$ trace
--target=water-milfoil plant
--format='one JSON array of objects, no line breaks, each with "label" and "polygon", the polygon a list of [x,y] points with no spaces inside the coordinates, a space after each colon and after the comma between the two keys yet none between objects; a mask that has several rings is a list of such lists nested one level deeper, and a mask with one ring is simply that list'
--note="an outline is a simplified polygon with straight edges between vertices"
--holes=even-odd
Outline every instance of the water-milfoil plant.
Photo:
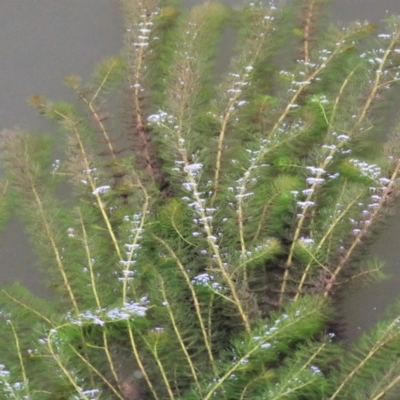
[{"label": "water-milfoil plant", "polygon": [[[50,137],[16,130],[1,133],[2,164],[6,173],[1,189],[2,219],[9,212],[12,199],[27,228],[55,294],[53,299],[38,299],[21,286],[3,287],[0,293],[1,314],[0,375],[0,397],[14,399],[226,399],[378,399],[397,391],[400,373],[398,359],[400,310],[393,309],[391,316],[357,344],[353,353],[345,352],[328,327],[334,317],[330,296],[355,277],[380,275],[380,263],[359,260],[372,233],[380,225],[396,194],[400,167],[399,128],[396,122],[388,125],[385,145],[373,137],[382,129],[383,103],[400,77],[400,18],[388,18],[386,31],[380,35],[370,23],[356,23],[346,28],[331,26],[321,29],[323,0],[307,0],[285,3],[253,2],[239,11],[209,2],[183,13],[162,0],[134,0],[121,2],[127,28],[122,58],[111,57],[100,64],[87,85],[74,75],[64,81],[78,95],[76,104],[56,103],[36,94],[29,101],[45,117],[55,122],[63,135],[64,158],[53,163]],[[236,43],[227,73],[219,77],[213,62],[225,28],[235,28]],[[105,102],[113,85],[123,99],[124,110],[114,119]],[[69,194],[67,201],[57,196],[60,182]]]}]

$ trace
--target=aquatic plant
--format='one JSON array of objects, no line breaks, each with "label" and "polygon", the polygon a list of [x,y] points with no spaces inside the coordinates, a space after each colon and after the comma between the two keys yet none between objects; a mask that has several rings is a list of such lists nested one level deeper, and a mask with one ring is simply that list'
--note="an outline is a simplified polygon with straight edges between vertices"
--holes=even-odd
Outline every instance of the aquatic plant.
[{"label": "aquatic plant", "polygon": [[[330,295],[354,277],[380,275],[380,264],[359,260],[374,228],[378,228],[397,193],[400,127],[394,123],[384,145],[376,139],[384,113],[382,105],[399,78],[400,18],[388,18],[386,33],[378,34],[370,23],[355,23],[348,27],[321,27],[324,0],[305,0],[289,3],[252,2],[240,12],[211,2],[182,13],[164,0],[122,1],[126,25],[125,45],[122,58],[112,57],[101,63],[87,85],[74,75],[64,80],[77,94],[77,104],[55,103],[37,94],[29,100],[43,116],[55,122],[63,134],[64,158],[53,163],[51,138],[17,130],[1,133],[2,163],[6,173],[1,205],[4,218],[12,200],[25,223],[55,292],[54,299],[38,299],[19,285],[1,288],[0,394],[3,399],[226,399],[377,399],[397,393],[400,373],[398,358],[400,310],[355,344],[354,352],[345,352],[329,327],[334,317]],[[227,73],[216,77],[213,62],[221,33],[228,27],[235,28],[236,44]],[[116,87],[124,102],[123,118],[112,118],[105,103],[112,86]],[[66,200],[56,195],[59,181],[73,194]]]}]

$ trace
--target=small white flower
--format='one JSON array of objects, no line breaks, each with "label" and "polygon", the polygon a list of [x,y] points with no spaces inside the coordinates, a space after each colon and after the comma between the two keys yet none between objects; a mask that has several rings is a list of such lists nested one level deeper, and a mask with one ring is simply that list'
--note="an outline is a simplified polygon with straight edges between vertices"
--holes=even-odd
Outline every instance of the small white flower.
[{"label": "small white flower", "polygon": [[319,185],[323,183],[325,179],[321,178],[308,177],[306,180],[309,185]]},{"label": "small white flower", "polygon": [[204,164],[198,163],[193,163],[195,164],[190,164],[184,167],[184,171],[190,174],[191,173],[196,173],[202,169],[203,165]]},{"label": "small white flower", "polygon": [[92,193],[94,195],[98,195],[103,194],[108,192],[111,188],[109,185],[103,185],[105,186],[101,186],[95,189]]}]

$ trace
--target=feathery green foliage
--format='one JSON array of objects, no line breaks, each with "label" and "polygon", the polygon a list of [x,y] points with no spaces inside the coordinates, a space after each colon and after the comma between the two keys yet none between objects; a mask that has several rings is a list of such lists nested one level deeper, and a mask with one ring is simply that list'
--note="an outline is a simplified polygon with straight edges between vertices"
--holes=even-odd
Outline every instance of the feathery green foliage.
[{"label": "feathery green foliage", "polygon": [[[395,198],[400,167],[399,124],[393,123],[392,133],[383,146],[373,137],[379,130],[379,111],[383,100],[399,79],[400,18],[388,18],[386,33],[378,35],[371,23],[356,23],[344,29],[334,26],[322,29],[324,0],[250,3],[240,12],[210,1],[183,13],[166,0],[121,1],[127,27],[122,58],[112,57],[100,63],[88,85],[72,74],[64,82],[77,94],[77,104],[56,103],[36,94],[29,100],[42,116],[54,121],[63,135],[64,159],[51,167],[51,142],[43,137],[16,130],[1,133],[2,160],[6,182],[1,187],[0,219],[4,219],[12,196],[56,292],[54,300],[38,299],[17,284],[0,290],[0,341],[0,397],[6,399],[62,399],[181,400],[375,399],[395,395],[399,386],[400,367],[397,357],[400,346],[398,311],[358,342],[350,353],[345,351],[328,327],[334,317],[330,296],[345,281],[363,275],[380,275],[379,262],[356,262]],[[213,62],[220,36],[226,27],[235,27],[238,37],[228,71],[216,85]],[[114,125],[106,106],[107,95],[115,85],[124,97],[126,126]],[[67,203],[56,196],[58,184],[66,184],[72,194]]]}]

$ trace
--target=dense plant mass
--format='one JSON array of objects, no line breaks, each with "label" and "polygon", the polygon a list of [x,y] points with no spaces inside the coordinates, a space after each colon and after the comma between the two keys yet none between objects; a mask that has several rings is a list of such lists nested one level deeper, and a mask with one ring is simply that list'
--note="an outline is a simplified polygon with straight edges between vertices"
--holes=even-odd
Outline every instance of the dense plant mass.
[{"label": "dense plant mass", "polygon": [[[78,96],[77,104],[55,103],[35,94],[30,102],[45,117],[54,120],[63,134],[65,157],[53,163],[50,138],[16,130],[1,133],[2,164],[7,174],[1,188],[3,220],[15,202],[56,293],[53,299],[36,298],[20,285],[0,289],[0,398],[5,399],[248,400],[395,399],[400,386],[400,307],[346,352],[328,327],[334,317],[329,296],[352,277],[379,274],[380,264],[360,260],[361,251],[395,198],[400,166],[399,126],[395,121],[384,145],[375,138],[384,114],[383,104],[400,77],[400,17],[387,18],[385,33],[378,34],[376,27],[363,21],[345,28],[329,25],[323,20],[324,0],[252,2],[239,11],[208,2],[185,13],[163,0],[125,0],[121,5],[127,23],[123,58],[112,57],[99,64],[90,82],[84,85],[76,75],[65,80]],[[236,44],[227,72],[219,77],[213,63],[223,30],[235,31]],[[123,118],[112,118],[104,102],[113,83],[124,100]],[[73,195],[66,203],[57,196],[57,184],[61,180]]]}]

